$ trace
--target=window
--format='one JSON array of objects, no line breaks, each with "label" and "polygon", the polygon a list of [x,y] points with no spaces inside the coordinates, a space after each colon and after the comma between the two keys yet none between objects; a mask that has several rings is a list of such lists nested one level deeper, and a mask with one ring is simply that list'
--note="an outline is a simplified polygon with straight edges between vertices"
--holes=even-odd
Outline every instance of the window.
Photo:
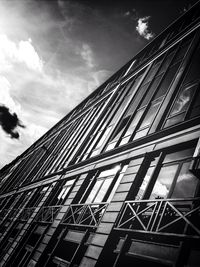
[{"label": "window", "polygon": [[53,266],[58,267],[65,266],[79,266],[82,259],[86,251],[89,244],[90,244],[93,233],[88,230],[84,231],[82,230],[78,230],[66,229],[60,228],[58,231],[59,238],[57,243],[52,244],[52,252],[50,253],[51,257],[47,260],[47,258],[45,258],[45,266]]},{"label": "window", "polygon": [[[113,168],[105,170],[95,174],[91,179],[85,194],[81,200],[79,201],[82,203],[98,203],[106,201],[110,201],[114,193],[114,190],[116,190],[116,188],[114,185],[118,176],[120,169],[121,171],[121,166],[119,165],[115,165],[117,166],[113,166]],[[124,168],[123,171],[124,173]]]},{"label": "window", "polygon": [[26,207],[26,208],[31,207],[37,207],[40,202],[45,195],[48,189],[48,186],[45,187],[41,188],[38,189],[38,190],[33,196],[28,203]]},{"label": "window", "polygon": [[[121,113],[124,112],[124,108],[128,105],[128,107],[126,111],[120,120],[120,122],[117,121],[117,126],[110,138],[109,143],[106,148],[105,150],[107,151],[113,149],[116,145],[119,138],[124,131],[124,130],[126,127],[126,126],[130,120],[132,114],[133,114],[135,107],[132,100],[130,99],[133,98],[134,100],[134,102],[136,102],[140,100],[142,94],[142,90],[139,90],[138,92],[138,87],[141,82],[142,81],[145,70],[142,70],[141,72],[134,77],[134,81],[132,85],[131,91],[128,93],[124,99],[124,100],[121,105],[122,105],[123,109],[120,108],[119,111],[118,115],[119,117]],[[131,100],[131,104],[130,102]]]},{"label": "window", "polygon": [[12,261],[13,264],[17,266],[27,266],[27,264],[30,259],[30,257],[35,247],[37,246],[45,232],[47,228],[47,226],[39,225],[35,225],[34,227],[33,225],[32,231],[29,232],[29,235],[28,235],[24,245],[19,247],[18,250],[17,257],[15,253],[14,258]]},{"label": "window", "polygon": [[187,73],[183,82],[181,85],[170,111],[168,114],[163,126],[165,128],[179,123],[189,119],[194,118],[200,115],[200,96],[199,87],[200,75],[199,71],[200,65],[200,45],[195,52],[192,58],[192,62]]},{"label": "window", "polygon": [[192,157],[194,152],[194,148],[186,148],[186,149],[166,154],[164,153],[152,160],[147,171],[142,183],[138,191],[136,198],[137,200],[142,199],[155,199],[178,198],[187,198],[194,197],[196,193],[197,187],[199,181],[189,170],[191,163]]},{"label": "window", "polygon": [[85,160],[86,158],[94,156],[99,154],[103,148],[107,140],[108,139],[113,128],[119,119],[125,107],[131,96],[132,89],[131,91],[131,89],[133,81],[129,81],[128,83],[120,87],[117,94],[116,95],[111,104],[107,110],[103,120],[101,121],[99,126],[98,127],[90,136],[86,146],[85,147],[80,153],[77,157],[76,162],[80,161],[81,160]]}]

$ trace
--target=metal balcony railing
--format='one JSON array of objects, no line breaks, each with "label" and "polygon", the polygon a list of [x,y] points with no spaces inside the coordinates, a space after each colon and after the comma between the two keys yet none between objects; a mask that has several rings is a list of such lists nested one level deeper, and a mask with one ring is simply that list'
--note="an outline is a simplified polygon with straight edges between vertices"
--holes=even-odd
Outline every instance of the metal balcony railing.
[{"label": "metal balcony railing", "polygon": [[168,235],[169,236],[180,236],[194,238],[200,238],[200,198],[191,198],[189,199],[167,199],[131,201],[126,201],[119,216],[116,224],[115,229],[127,230],[130,231]]},{"label": "metal balcony railing", "polygon": [[41,208],[38,214],[37,216],[36,214],[35,221],[41,222],[52,223],[54,220],[57,214],[61,208],[63,206],[45,206]]},{"label": "metal balcony railing", "polygon": [[70,206],[67,212],[62,221],[62,223],[66,224],[81,225],[88,226],[97,227],[107,207],[108,203],[93,203],[91,204],[76,204],[70,205]]}]

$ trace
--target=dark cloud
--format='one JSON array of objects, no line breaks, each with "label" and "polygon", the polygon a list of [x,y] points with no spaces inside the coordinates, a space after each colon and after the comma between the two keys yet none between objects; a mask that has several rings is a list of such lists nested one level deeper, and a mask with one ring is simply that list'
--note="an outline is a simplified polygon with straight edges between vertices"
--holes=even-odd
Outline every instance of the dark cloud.
[{"label": "dark cloud", "polygon": [[16,131],[15,130],[16,127],[19,126],[24,128],[25,126],[21,124],[21,123],[16,113],[11,114],[9,110],[10,109],[5,106],[0,106],[0,124],[2,128],[5,132],[11,136],[11,138],[15,138],[18,139],[19,137],[19,133]]}]

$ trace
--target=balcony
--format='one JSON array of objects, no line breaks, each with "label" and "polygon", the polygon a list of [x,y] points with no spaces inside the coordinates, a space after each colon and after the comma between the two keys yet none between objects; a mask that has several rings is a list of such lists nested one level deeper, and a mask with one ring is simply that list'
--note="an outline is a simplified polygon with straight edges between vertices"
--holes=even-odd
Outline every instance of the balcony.
[{"label": "balcony", "polygon": [[36,216],[34,220],[38,222],[51,223],[53,222],[57,214],[61,208],[61,206],[45,206],[41,208],[39,212]]},{"label": "balcony", "polygon": [[93,204],[76,204],[70,205],[70,206],[65,216],[62,221],[63,224],[77,225],[80,226],[80,225],[85,226],[97,227],[107,207],[108,203],[97,203]]},{"label": "balcony", "polygon": [[126,201],[116,223],[115,228],[117,230],[123,230],[143,233],[147,233],[163,235],[167,236],[176,237],[192,238],[199,239],[200,237],[200,198],[193,198],[191,199],[166,199],[134,201]]}]

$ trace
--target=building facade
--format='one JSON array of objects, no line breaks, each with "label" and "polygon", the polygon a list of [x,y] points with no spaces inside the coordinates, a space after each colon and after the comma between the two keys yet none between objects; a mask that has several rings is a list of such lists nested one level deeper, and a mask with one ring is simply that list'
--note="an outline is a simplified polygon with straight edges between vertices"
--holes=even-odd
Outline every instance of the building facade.
[{"label": "building facade", "polygon": [[1,170],[0,197],[0,266],[58,266],[62,267],[123,266],[153,266],[158,267],[173,266],[200,267],[200,166],[199,161],[200,141],[200,3],[197,3],[166,29],[133,58],[21,155]]}]

